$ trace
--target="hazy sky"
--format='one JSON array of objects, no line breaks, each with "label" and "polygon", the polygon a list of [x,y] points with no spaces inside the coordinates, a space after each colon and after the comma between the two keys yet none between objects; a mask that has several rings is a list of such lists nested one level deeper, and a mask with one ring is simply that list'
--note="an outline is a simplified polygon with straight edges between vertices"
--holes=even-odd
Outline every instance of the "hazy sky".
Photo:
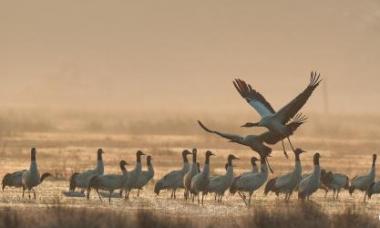
[{"label": "hazy sky", "polygon": [[[330,110],[334,112],[380,112],[380,0],[324,1],[209,1],[205,0],[199,1],[99,1],[89,0],[57,1],[46,0],[42,1],[0,1],[0,102],[6,105],[27,105],[46,106],[119,108],[145,110],[216,110],[249,111],[248,107],[236,92],[231,82],[234,77],[240,77],[248,81],[266,96],[277,109],[305,87],[311,70],[318,70],[328,82],[327,88],[329,96]],[[307,105],[306,111],[322,111],[322,86]]]}]

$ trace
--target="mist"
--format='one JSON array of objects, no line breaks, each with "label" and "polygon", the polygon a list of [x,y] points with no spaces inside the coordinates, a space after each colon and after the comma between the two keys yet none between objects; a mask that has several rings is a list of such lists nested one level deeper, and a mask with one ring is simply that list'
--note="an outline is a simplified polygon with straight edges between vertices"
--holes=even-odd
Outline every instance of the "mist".
[{"label": "mist", "polygon": [[[2,2],[0,9],[0,25],[2,32],[0,39],[0,101],[3,107],[29,107],[45,109],[108,110],[123,110],[147,113],[153,112],[160,113],[249,113],[251,109],[233,88],[232,80],[237,77],[247,80],[278,109],[306,87],[312,69],[320,72],[324,82],[305,107],[304,112],[355,113],[378,114],[380,106],[376,105],[380,92],[378,70],[380,55],[380,3],[374,0],[356,1],[287,1],[275,2],[241,1],[237,3],[233,1],[141,1],[137,2],[111,1],[67,1],[61,2],[44,1]],[[323,104],[324,89],[328,98],[328,111]]]}]

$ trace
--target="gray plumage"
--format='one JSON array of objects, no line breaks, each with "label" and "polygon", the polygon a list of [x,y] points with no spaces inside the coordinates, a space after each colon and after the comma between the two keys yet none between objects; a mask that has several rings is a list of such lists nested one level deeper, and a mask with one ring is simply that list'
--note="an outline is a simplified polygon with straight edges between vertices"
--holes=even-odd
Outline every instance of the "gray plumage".
[{"label": "gray plumage", "polygon": [[70,185],[69,190],[70,192],[74,192],[76,188],[80,188],[82,193],[88,188],[89,182],[93,176],[102,175],[104,174],[104,164],[103,160],[102,155],[104,152],[100,147],[97,151],[97,163],[95,168],[84,171],[80,173],[74,173],[70,178]]},{"label": "gray plumage", "polygon": [[218,197],[218,201],[221,202],[225,192],[231,185],[234,179],[233,166],[232,161],[239,158],[237,158],[237,157],[231,154],[230,154],[227,159],[226,170],[226,174],[221,176],[217,176],[211,177],[209,179],[209,183],[207,189],[207,193],[215,193],[215,198]]},{"label": "gray plumage", "polygon": [[210,160],[210,156],[214,156],[214,155],[211,151],[207,151],[205,155],[205,164],[203,169],[201,173],[196,174],[191,180],[191,184],[190,191],[191,193],[198,197],[198,203],[200,202],[199,197],[199,193],[203,194],[202,195],[201,203],[203,204],[203,202],[204,196],[207,191],[207,189],[209,182],[209,172],[210,166],[209,168]]},{"label": "gray plumage", "polygon": [[128,173],[126,167],[124,167],[128,164],[123,160],[121,160],[119,164],[119,166],[121,170],[121,174],[114,174],[100,175],[94,176],[90,179],[89,184],[87,191],[87,199],[89,199],[90,195],[91,189],[95,189],[97,193],[100,200],[102,200],[101,196],[99,193],[99,189],[109,191],[109,203],[111,203],[111,199],[113,191],[118,189],[122,189],[128,177]]},{"label": "gray plumage", "polygon": [[[192,164],[190,169],[184,176],[183,180],[185,191],[184,196],[186,200],[189,198],[190,194],[191,184],[192,178],[200,172],[197,162],[197,150],[195,147],[192,151]],[[194,201],[194,196],[193,199]]]},{"label": "gray plumage", "polygon": [[314,168],[312,174],[302,179],[299,184],[298,189],[298,198],[301,199],[309,199],[309,198],[313,193],[317,191],[320,186],[320,181],[321,171],[319,163],[320,155],[319,153],[315,153],[313,157]]},{"label": "gray plumage", "polygon": [[188,160],[187,155],[191,154],[191,152],[185,149],[182,153],[183,164],[182,169],[172,171],[167,174],[159,180],[158,180],[156,184],[155,183],[154,191],[158,196],[160,192],[160,191],[164,189],[168,189],[172,190],[171,194],[171,198],[176,198],[175,194],[177,189],[180,188],[184,188],[184,177],[186,173],[190,170],[190,166]]},{"label": "gray plumage", "polygon": [[23,172],[27,171],[25,170],[20,170],[22,171],[17,171],[12,173],[8,173],[5,175],[4,176],[2,182],[2,188],[3,192],[6,186],[10,187],[14,187],[18,188],[22,187],[22,178]]},{"label": "gray plumage", "polygon": [[141,151],[140,150],[136,152],[136,163],[135,167],[132,171],[128,172],[127,177],[128,175],[127,180],[124,184],[125,196],[126,200],[127,199],[129,198],[129,194],[131,190],[137,188],[137,184],[139,176],[140,176],[142,171],[141,156],[146,155]]},{"label": "gray plumage", "polygon": [[148,155],[150,156],[147,156],[147,170],[142,171],[140,176],[138,178],[137,182],[136,187],[138,190],[137,196],[139,196],[140,191],[154,176],[154,170],[152,162],[152,156]]},{"label": "gray plumage", "polygon": [[351,194],[357,189],[364,192],[364,197],[363,201],[365,201],[366,200],[367,192],[370,186],[371,186],[375,179],[376,173],[376,168],[375,168],[377,156],[376,154],[373,154],[372,163],[371,169],[367,175],[359,176],[354,177],[351,181],[351,185],[349,189],[349,193]]},{"label": "gray plumage", "polygon": [[51,174],[49,173],[45,173],[40,176],[40,174],[38,168],[36,157],[37,152],[35,148],[31,148],[31,162],[30,167],[29,169],[22,172],[22,186],[23,190],[22,197],[24,197],[24,194],[25,190],[28,190],[29,197],[30,199],[30,192],[33,191],[34,197],[35,200],[36,198],[36,193],[34,189],[34,188],[43,182],[45,178],[51,176]]}]

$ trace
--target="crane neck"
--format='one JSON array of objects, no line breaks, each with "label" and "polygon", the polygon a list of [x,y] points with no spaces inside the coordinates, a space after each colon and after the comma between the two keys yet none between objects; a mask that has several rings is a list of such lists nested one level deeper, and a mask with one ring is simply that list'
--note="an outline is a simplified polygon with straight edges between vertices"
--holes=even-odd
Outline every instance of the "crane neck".
[{"label": "crane neck", "polygon": [[321,173],[321,170],[319,165],[316,165],[314,168],[314,175],[317,175],[315,176],[320,177]]},{"label": "crane neck", "polygon": [[319,158],[314,158],[313,160],[314,166],[319,166]]},{"label": "crane neck", "polygon": [[298,161],[300,161],[300,154],[299,153],[295,153],[295,159],[296,163]]},{"label": "crane neck", "polygon": [[260,160],[261,167],[260,168],[261,172],[267,173],[268,169],[267,164],[265,157],[261,157],[261,162]]},{"label": "crane neck", "polygon": [[36,153],[32,151],[31,154],[31,159],[32,163],[34,161],[36,161]]},{"label": "crane neck", "polygon": [[188,161],[187,154],[182,153],[184,154],[182,154],[183,160],[184,163],[188,163]]},{"label": "crane neck", "polygon": [[295,161],[295,163],[294,174],[295,172],[297,176],[300,176],[302,172],[302,168],[301,163],[298,159],[298,161]]},{"label": "crane neck", "polygon": [[202,173],[204,176],[208,176],[209,174],[209,165],[210,164],[206,163],[202,171]]},{"label": "crane neck", "polygon": [[104,172],[104,165],[103,160],[98,160],[97,162],[96,169],[99,173],[100,174],[102,175]]},{"label": "crane neck", "polygon": [[135,165],[135,168],[138,169],[142,169],[142,166],[141,161],[137,161]]},{"label": "crane neck", "polygon": [[295,154],[295,169],[300,168],[301,168],[300,154],[296,153]]},{"label": "crane neck", "polygon": [[136,161],[137,163],[141,163],[141,156],[139,155],[136,156]]},{"label": "crane neck", "polygon": [[209,165],[210,161],[210,156],[206,156],[205,161],[205,165]]},{"label": "crane neck", "polygon": [[197,161],[197,154],[195,153],[193,153],[192,161],[195,165]]},{"label": "crane neck", "polygon": [[122,164],[119,165],[122,172],[123,173],[127,171],[125,166]]},{"label": "crane neck", "polygon": [[227,164],[228,162],[228,167],[232,167],[233,163],[232,165],[232,159],[228,159],[228,160]]},{"label": "crane neck", "polygon": [[38,171],[38,166],[36,160],[32,160],[34,161],[31,161],[30,167],[30,171],[33,172]]},{"label": "crane neck", "polygon": [[150,160],[148,164],[147,163],[148,169],[148,171],[152,171],[150,172],[154,171],[153,165]]},{"label": "crane neck", "polygon": [[233,166],[232,165],[228,165],[227,172],[226,171],[227,175],[233,175]]}]

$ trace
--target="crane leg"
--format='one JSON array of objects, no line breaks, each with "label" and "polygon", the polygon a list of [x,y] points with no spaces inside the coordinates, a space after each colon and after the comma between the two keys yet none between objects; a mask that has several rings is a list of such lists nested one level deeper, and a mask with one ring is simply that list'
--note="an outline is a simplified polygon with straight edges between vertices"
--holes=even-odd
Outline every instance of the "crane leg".
[{"label": "crane leg", "polygon": [[24,185],[23,187],[22,198],[24,198],[25,189]]},{"label": "crane leg", "polygon": [[295,151],[295,150],[291,142],[289,137],[287,137],[287,138],[292,150]]},{"label": "crane leg", "polygon": [[289,201],[291,196],[293,192],[293,191],[291,191],[288,197],[288,199]]},{"label": "crane leg", "polygon": [[125,189],[125,200],[129,199],[129,192],[130,190],[129,189]]},{"label": "crane leg", "polygon": [[109,204],[111,204],[111,199],[113,192],[113,190],[110,190],[109,195]]},{"label": "crane leg", "polygon": [[185,188],[184,195],[184,199],[187,201],[188,196],[187,198],[187,192]]},{"label": "crane leg", "polygon": [[244,195],[240,192],[238,192],[239,196],[241,197],[247,207],[248,206],[248,202],[247,204],[246,199],[245,195]]},{"label": "crane leg", "polygon": [[283,151],[284,155],[286,158],[287,159],[288,159],[288,155],[286,150],[285,145],[283,140],[281,140]]},{"label": "crane leg", "polygon": [[333,189],[333,199],[335,199],[336,193],[336,189]]},{"label": "crane leg", "polygon": [[251,205],[251,199],[253,192],[249,192],[249,199],[248,204],[250,208]]},{"label": "crane leg", "polygon": [[338,200],[339,195],[340,191],[340,189],[337,190],[336,199]]},{"label": "crane leg", "polygon": [[89,200],[91,189],[90,187],[87,191],[87,197],[86,195],[87,200]]},{"label": "crane leg", "polygon": [[366,196],[367,196],[366,192],[364,192],[364,196],[363,201],[365,204],[366,200]]},{"label": "crane leg", "polygon": [[34,189],[32,189],[34,197],[35,200],[36,198],[36,193]]},{"label": "crane leg", "polygon": [[96,191],[100,200],[101,202],[102,200],[102,199],[98,190],[97,188]]}]

